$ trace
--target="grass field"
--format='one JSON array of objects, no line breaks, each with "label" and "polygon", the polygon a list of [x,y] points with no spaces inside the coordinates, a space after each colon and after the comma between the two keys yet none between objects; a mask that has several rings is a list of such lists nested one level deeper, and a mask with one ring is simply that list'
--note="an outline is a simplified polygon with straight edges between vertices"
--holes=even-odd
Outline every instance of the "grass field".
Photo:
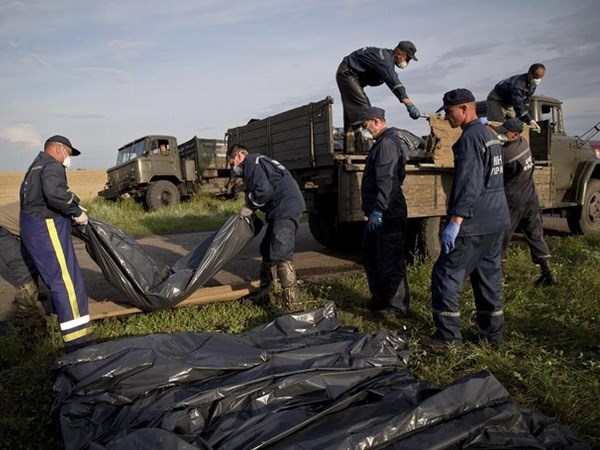
[{"label": "grass field", "polygon": [[[77,195],[83,200],[89,200],[97,197],[98,191],[102,190],[107,180],[106,169],[99,169],[97,170],[68,170],[67,173],[68,184],[71,191]],[[19,200],[19,188],[24,176],[24,172],[4,172],[0,174],[0,205]]]},{"label": "grass field", "polygon": [[[408,277],[412,295],[412,311],[407,319],[378,323],[362,305],[369,295],[365,275],[340,276],[323,282],[302,284],[302,297],[309,309],[331,301],[336,302],[342,322],[366,332],[373,332],[383,327],[409,335],[412,352],[408,366],[415,376],[445,386],[460,377],[481,370],[489,370],[499,379],[519,404],[553,417],[571,428],[591,445],[600,447],[600,294],[600,235],[584,236],[550,237],[549,241],[560,285],[542,288],[532,286],[539,270],[531,264],[528,248],[518,242],[510,248],[504,290],[507,325],[505,344],[498,349],[470,342],[477,333],[472,321],[475,313],[471,291],[467,286],[463,294],[462,311],[464,332],[467,342],[463,348],[451,350],[442,355],[429,353],[418,345],[418,336],[432,331],[429,284],[433,261],[421,261],[409,267]],[[0,340],[0,434],[4,448],[60,448],[62,443],[57,425],[51,418],[53,360],[63,352],[56,320],[48,317],[46,329],[27,335],[10,326]],[[142,314],[96,322],[95,331],[102,341],[144,334],[195,331],[237,333],[273,319],[283,311],[277,307],[260,307],[242,300]],[[240,204],[200,197],[168,213],[146,213],[133,202],[110,203],[101,201],[91,202],[90,214],[143,234],[160,230],[164,232],[187,227],[213,227]],[[211,210],[208,221],[199,226],[200,210]],[[141,221],[145,224],[140,228],[135,225]]]}]

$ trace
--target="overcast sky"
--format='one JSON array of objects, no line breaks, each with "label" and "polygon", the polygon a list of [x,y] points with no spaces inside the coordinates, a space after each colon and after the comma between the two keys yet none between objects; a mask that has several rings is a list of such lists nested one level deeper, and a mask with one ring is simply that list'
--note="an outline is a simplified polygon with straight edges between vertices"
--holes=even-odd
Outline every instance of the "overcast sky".
[{"label": "overcast sky", "polygon": [[[393,48],[401,39],[415,42],[419,59],[399,74],[411,98],[424,114],[437,110],[444,92],[457,87],[467,87],[482,101],[497,81],[524,71],[535,61],[546,65],[547,73],[536,93],[562,99],[567,133],[581,135],[600,120],[600,0],[505,0],[501,2],[472,1],[382,0],[363,1],[347,0],[205,0],[189,1],[117,0],[0,0],[0,171],[25,171],[47,137],[56,134],[66,135],[83,154],[73,160],[73,168],[107,168],[115,163],[117,148],[145,134],[168,134],[183,141],[195,136],[221,139],[228,128],[245,124],[251,118],[262,118],[331,95],[334,99],[334,123],[342,124],[341,103],[334,76],[342,57],[363,46]],[[390,124],[422,135],[428,132],[424,120],[412,121],[386,86],[366,89],[372,104],[385,108]]]}]

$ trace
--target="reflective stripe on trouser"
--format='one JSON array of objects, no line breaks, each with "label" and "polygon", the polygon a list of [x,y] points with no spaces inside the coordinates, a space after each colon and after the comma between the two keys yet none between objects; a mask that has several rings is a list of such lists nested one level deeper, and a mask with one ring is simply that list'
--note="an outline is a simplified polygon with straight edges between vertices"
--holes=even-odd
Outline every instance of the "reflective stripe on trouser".
[{"label": "reflective stripe on trouser", "polygon": [[382,309],[390,307],[403,314],[409,311],[410,294],[406,277],[406,270],[404,256],[404,246],[407,224],[407,218],[384,218],[381,227],[371,232],[365,226],[361,248],[363,263],[372,299],[371,304],[373,309]]},{"label": "reflective stripe on trouser", "polygon": [[80,269],[77,260],[71,236],[71,220],[63,217],[52,219],[39,219],[25,213],[21,213],[21,239],[31,256],[42,278],[50,290],[53,307],[57,315],[63,339],[67,345],[76,345],[93,338],[88,311],[88,299]]},{"label": "reflective stripe on trouser", "polygon": [[454,250],[448,254],[441,254],[434,266],[431,285],[432,297],[433,320],[437,328],[436,337],[449,341],[458,342],[462,341],[459,307],[459,302],[465,279],[469,277],[472,285],[477,313],[477,322],[480,335],[493,341],[498,342],[502,340],[502,331],[504,327],[504,317],[501,300],[501,267],[500,252],[504,232],[488,235],[457,238]]}]

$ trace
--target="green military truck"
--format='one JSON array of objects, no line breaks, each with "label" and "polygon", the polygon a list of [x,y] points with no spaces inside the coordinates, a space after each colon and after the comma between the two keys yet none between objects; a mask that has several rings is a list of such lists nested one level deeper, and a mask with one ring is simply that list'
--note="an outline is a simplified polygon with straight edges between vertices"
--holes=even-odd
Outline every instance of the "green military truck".
[{"label": "green military truck", "polygon": [[[261,153],[278,160],[291,171],[305,194],[310,230],[316,240],[325,246],[338,249],[347,249],[358,244],[365,221],[361,207],[360,186],[366,155],[344,153],[334,138],[332,116],[332,97],[306,105],[242,126],[232,128],[227,131],[228,146],[235,142],[244,144],[253,152]],[[567,217],[574,232],[585,233],[600,230],[600,166],[589,146],[577,144],[577,138],[565,135],[560,101],[546,97],[534,97],[531,104],[533,115],[542,128],[542,133],[532,133],[531,144],[536,163],[535,179],[544,210]],[[445,215],[453,177],[453,160],[451,147],[460,135],[460,129],[452,130],[441,116],[434,115],[429,118],[430,134],[420,140],[404,130],[401,137],[410,149],[403,188],[408,205],[409,219],[409,248],[413,251],[434,256],[440,251],[439,233],[442,219]]]},{"label": "green military truck", "polygon": [[226,159],[225,141],[213,139],[202,139],[195,137],[179,146],[175,137],[160,135],[150,135],[135,140],[118,149],[116,165],[107,170],[108,180],[104,189],[97,194],[107,199],[113,199],[132,197],[145,203],[150,210],[156,210],[178,204],[181,198],[188,197],[199,191],[220,195],[230,195],[234,186]]}]

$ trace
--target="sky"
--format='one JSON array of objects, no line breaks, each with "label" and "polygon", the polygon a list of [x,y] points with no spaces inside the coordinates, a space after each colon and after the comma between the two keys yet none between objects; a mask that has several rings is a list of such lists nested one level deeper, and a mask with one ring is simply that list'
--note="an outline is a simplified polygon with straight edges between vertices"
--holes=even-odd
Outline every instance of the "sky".
[{"label": "sky", "polygon": [[[548,70],[536,93],[561,99],[567,133],[579,136],[600,121],[600,0],[505,0],[501,2],[428,0],[195,0],[162,1],[148,0],[0,0],[0,171],[25,171],[49,135],[66,135],[83,154],[73,160],[73,169],[105,169],[115,164],[117,148],[148,134],[174,135],[181,143],[194,136],[223,139],[226,130],[332,95],[334,124],[342,126],[342,108],[334,74],[344,56],[363,46],[394,48],[401,39],[414,42],[419,60],[398,73],[412,101],[424,113],[433,113],[441,104],[442,93],[458,87],[468,88],[482,101],[497,82],[512,75],[526,72],[531,63],[542,62]],[[414,121],[385,85],[365,89],[373,105],[385,108],[388,124],[425,136],[428,132],[426,120]]]}]

